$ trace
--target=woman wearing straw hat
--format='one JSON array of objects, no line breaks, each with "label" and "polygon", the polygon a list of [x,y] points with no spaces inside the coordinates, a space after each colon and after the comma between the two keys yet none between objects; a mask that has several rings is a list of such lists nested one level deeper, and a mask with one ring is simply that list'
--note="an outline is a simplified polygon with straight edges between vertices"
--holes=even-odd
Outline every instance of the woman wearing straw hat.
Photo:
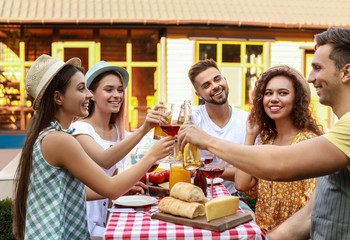
[{"label": "woman wearing straw hat", "polygon": [[[34,98],[33,107],[37,111],[30,124],[17,171],[17,182],[15,191],[14,214],[14,233],[17,239],[89,239],[86,217],[85,201],[101,198],[103,196],[115,199],[130,189],[147,171],[155,161],[169,155],[172,149],[173,138],[167,137],[157,142],[142,160],[142,164],[137,164],[124,172],[112,177],[108,176],[85,152],[77,140],[69,134],[73,133],[69,127],[75,117],[86,117],[88,113],[88,103],[92,95],[86,87],[86,81],[81,71],[81,63],[79,58],[73,58],[66,62],[62,62],[48,55],[42,55],[34,62],[27,75],[25,82],[27,92]],[[85,184],[90,190],[85,197]]]},{"label": "woman wearing straw hat", "polygon": [[[112,66],[104,61],[100,61],[93,66],[86,74],[87,86],[93,95],[89,104],[89,114],[87,118],[75,122],[70,126],[76,129],[73,134],[80,143],[86,152],[97,164],[101,166],[106,173],[111,176],[116,174],[119,168],[124,166],[127,160],[126,156],[153,126],[159,123],[159,111],[156,111],[160,105],[148,113],[144,124],[126,138],[123,137],[126,135],[124,124],[125,98],[125,90],[129,81],[129,74],[124,68],[117,66]],[[92,236],[102,236],[104,232],[107,218],[107,211],[109,204],[108,198],[87,202],[87,214],[89,231]],[[127,194],[144,193],[144,188],[148,187],[140,181]]]},{"label": "woman wearing straw hat", "polygon": [[[310,100],[310,92],[309,87],[305,79],[300,72],[293,68],[286,65],[277,65],[266,70],[260,77],[256,83],[253,95],[253,106],[247,122],[247,131],[245,144],[252,145],[256,142],[256,137],[259,144],[284,145],[291,145],[322,134],[314,118],[312,118],[309,108]],[[236,188],[240,191],[246,192],[253,197],[258,196],[256,207],[256,222],[267,231],[269,231],[286,220],[289,217],[306,205],[316,187],[316,178],[291,182],[275,182],[258,179],[242,171],[237,169],[235,177]],[[297,161],[302,161],[302,159],[294,159]]]}]

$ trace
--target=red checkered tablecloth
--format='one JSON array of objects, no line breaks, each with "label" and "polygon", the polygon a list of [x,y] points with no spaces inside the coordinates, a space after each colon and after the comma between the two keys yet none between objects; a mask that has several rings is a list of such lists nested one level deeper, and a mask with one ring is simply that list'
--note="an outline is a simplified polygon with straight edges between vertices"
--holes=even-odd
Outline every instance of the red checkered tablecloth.
[{"label": "red checkered tablecloth", "polygon": [[[151,219],[151,214],[145,213],[120,213],[114,212],[110,214],[105,233],[104,239],[181,239],[256,239],[254,240],[265,239],[265,232],[253,221],[246,223],[220,233],[207,230],[194,228],[153,219]],[[222,184],[214,185],[213,193],[214,197],[222,195],[230,195],[226,188]],[[158,204],[155,204],[144,208],[146,210],[154,210],[158,209]]]}]

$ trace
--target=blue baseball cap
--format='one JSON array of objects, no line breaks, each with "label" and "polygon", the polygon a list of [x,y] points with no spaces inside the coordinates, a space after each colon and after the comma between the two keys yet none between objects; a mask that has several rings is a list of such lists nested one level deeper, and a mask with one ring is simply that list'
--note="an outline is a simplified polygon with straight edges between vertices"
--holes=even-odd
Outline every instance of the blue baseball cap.
[{"label": "blue baseball cap", "polygon": [[87,81],[87,87],[89,88],[91,84],[94,80],[96,77],[105,72],[112,71],[119,72],[122,77],[124,82],[125,88],[127,87],[129,80],[129,74],[125,68],[117,66],[113,66],[108,63],[104,61],[101,61],[97,63],[92,67],[91,67],[85,75],[85,77]]}]

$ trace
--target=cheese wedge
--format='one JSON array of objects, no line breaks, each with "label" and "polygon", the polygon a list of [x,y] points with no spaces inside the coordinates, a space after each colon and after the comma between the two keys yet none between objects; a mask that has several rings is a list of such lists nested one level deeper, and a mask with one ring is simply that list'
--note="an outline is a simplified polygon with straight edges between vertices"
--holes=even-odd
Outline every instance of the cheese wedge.
[{"label": "cheese wedge", "polygon": [[220,196],[208,202],[205,205],[205,209],[207,221],[208,222],[212,220],[234,214],[237,210],[239,206],[239,197],[233,196]]}]

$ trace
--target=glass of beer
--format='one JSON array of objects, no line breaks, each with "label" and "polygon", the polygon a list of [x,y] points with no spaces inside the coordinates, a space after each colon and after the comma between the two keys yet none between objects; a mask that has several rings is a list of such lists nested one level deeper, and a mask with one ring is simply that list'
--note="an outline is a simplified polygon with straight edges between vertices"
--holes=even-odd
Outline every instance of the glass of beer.
[{"label": "glass of beer", "polygon": [[[170,124],[172,120],[174,108],[174,104],[170,103],[160,103],[166,107],[159,110],[165,112],[168,116],[168,123]],[[161,129],[161,128],[159,124],[155,127],[153,139],[158,140],[163,137],[168,135]]]}]

